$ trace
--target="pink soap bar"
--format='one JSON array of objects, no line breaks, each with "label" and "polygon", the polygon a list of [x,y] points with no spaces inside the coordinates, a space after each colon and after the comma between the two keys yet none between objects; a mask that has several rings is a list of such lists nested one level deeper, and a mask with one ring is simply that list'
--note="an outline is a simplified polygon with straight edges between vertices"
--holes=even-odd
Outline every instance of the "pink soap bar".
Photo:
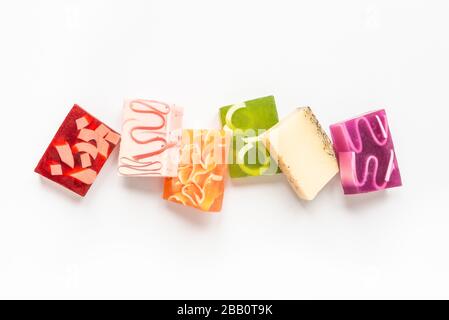
[{"label": "pink soap bar", "polygon": [[124,107],[122,135],[122,139],[120,147],[119,164],[119,174],[123,176],[134,177],[176,177],[179,163],[179,151],[182,134],[182,123],[183,109],[175,105],[153,100],[147,100],[137,99],[135,100],[126,100]]},{"label": "pink soap bar", "polygon": [[330,127],[333,142],[340,168],[341,181],[345,194],[355,194],[376,191],[401,186],[402,184],[400,173],[385,110],[378,110],[352,119],[335,124]]}]

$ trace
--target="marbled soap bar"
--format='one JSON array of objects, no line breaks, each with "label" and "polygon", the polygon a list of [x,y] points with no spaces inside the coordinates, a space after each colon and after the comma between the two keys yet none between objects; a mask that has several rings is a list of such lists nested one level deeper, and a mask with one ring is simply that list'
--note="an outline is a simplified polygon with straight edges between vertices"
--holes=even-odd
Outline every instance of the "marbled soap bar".
[{"label": "marbled soap bar", "polygon": [[283,173],[287,176],[288,180],[300,198],[306,200],[313,200],[320,191],[338,171],[338,167],[335,155],[330,140],[320,125],[309,107],[297,109],[278,124],[269,130],[263,137],[263,141],[273,157],[278,163]]},{"label": "marbled soap bar", "polygon": [[85,196],[111,153],[120,140],[120,135],[108,127],[77,105],[75,105],[71,110],[64,121],[44,154],[35,170],[35,172],[55,182],[80,195]]},{"label": "marbled soap bar", "polygon": [[164,186],[163,199],[189,206],[208,212],[221,211],[225,185],[226,162],[231,138],[229,134],[222,130],[183,130],[181,149],[181,157],[177,177],[165,179]]},{"label": "marbled soap bar", "polygon": [[122,139],[120,147],[119,164],[119,174],[123,176],[144,177],[175,177],[177,173],[179,158],[179,147],[181,142],[183,109],[175,105],[153,100],[125,100],[122,133]]},{"label": "marbled soap bar", "polygon": [[220,117],[223,129],[233,133],[232,147],[230,151],[230,160],[229,169],[231,178],[276,174],[280,172],[277,165],[272,159],[260,140],[260,135],[273,126],[278,123],[278,116],[274,96],[268,96],[220,108]]},{"label": "marbled soap bar", "polygon": [[374,191],[401,186],[401,177],[386,114],[384,110],[378,110],[331,126],[331,132],[335,150],[339,161],[341,180],[345,194],[356,194]]}]

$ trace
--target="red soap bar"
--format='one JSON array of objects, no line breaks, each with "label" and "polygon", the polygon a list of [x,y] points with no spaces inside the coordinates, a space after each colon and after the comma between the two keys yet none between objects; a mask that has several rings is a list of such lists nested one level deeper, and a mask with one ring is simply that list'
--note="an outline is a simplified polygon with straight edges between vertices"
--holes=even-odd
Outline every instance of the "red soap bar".
[{"label": "red soap bar", "polygon": [[37,166],[35,172],[53,181],[82,196],[85,196],[108,158],[120,140],[120,135],[116,132],[108,127],[77,105],[74,105],[59,129]]}]

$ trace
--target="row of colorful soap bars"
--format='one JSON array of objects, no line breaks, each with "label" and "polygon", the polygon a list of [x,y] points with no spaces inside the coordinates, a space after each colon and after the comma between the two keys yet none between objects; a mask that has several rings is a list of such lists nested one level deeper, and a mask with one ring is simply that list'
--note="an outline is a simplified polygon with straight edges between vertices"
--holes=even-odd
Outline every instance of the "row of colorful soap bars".
[{"label": "row of colorful soap bars", "polygon": [[283,173],[300,199],[313,200],[320,191],[339,171],[344,194],[357,194],[401,186],[402,182],[385,110],[374,111],[330,126],[332,141],[328,137],[309,107],[298,108],[279,122],[274,96],[269,96],[223,107],[219,111],[222,129],[207,129],[195,130],[182,128],[183,109],[176,105],[154,100],[126,100],[124,104],[122,135],[116,132],[77,105],[71,109],[34,171],[81,196],[85,196],[105,163],[116,146],[120,145],[118,172],[123,177],[164,177],[163,199],[209,212],[221,211],[227,168],[231,179]]}]

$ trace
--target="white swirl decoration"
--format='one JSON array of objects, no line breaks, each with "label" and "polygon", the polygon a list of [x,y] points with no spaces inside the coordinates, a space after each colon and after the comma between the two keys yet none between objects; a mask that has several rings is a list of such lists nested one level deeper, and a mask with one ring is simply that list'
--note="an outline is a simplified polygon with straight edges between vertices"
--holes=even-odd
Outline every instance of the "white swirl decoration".
[{"label": "white swirl decoration", "polygon": [[[270,169],[271,165],[271,159],[269,154],[261,142],[261,136],[253,134],[255,130],[251,128],[251,130],[238,127],[234,124],[232,120],[236,111],[243,109],[247,107],[245,103],[239,103],[231,106],[225,116],[225,124],[223,127],[224,130],[231,131],[236,136],[240,136],[244,144],[239,150],[235,150],[237,153],[236,157],[238,167],[245,173],[251,176],[257,176],[262,175]],[[257,158],[254,156],[255,163],[251,164],[251,167],[246,163],[245,159],[251,150],[254,150],[253,156],[262,154],[264,159],[263,163],[258,162]],[[251,131],[251,134],[247,131]]]}]

